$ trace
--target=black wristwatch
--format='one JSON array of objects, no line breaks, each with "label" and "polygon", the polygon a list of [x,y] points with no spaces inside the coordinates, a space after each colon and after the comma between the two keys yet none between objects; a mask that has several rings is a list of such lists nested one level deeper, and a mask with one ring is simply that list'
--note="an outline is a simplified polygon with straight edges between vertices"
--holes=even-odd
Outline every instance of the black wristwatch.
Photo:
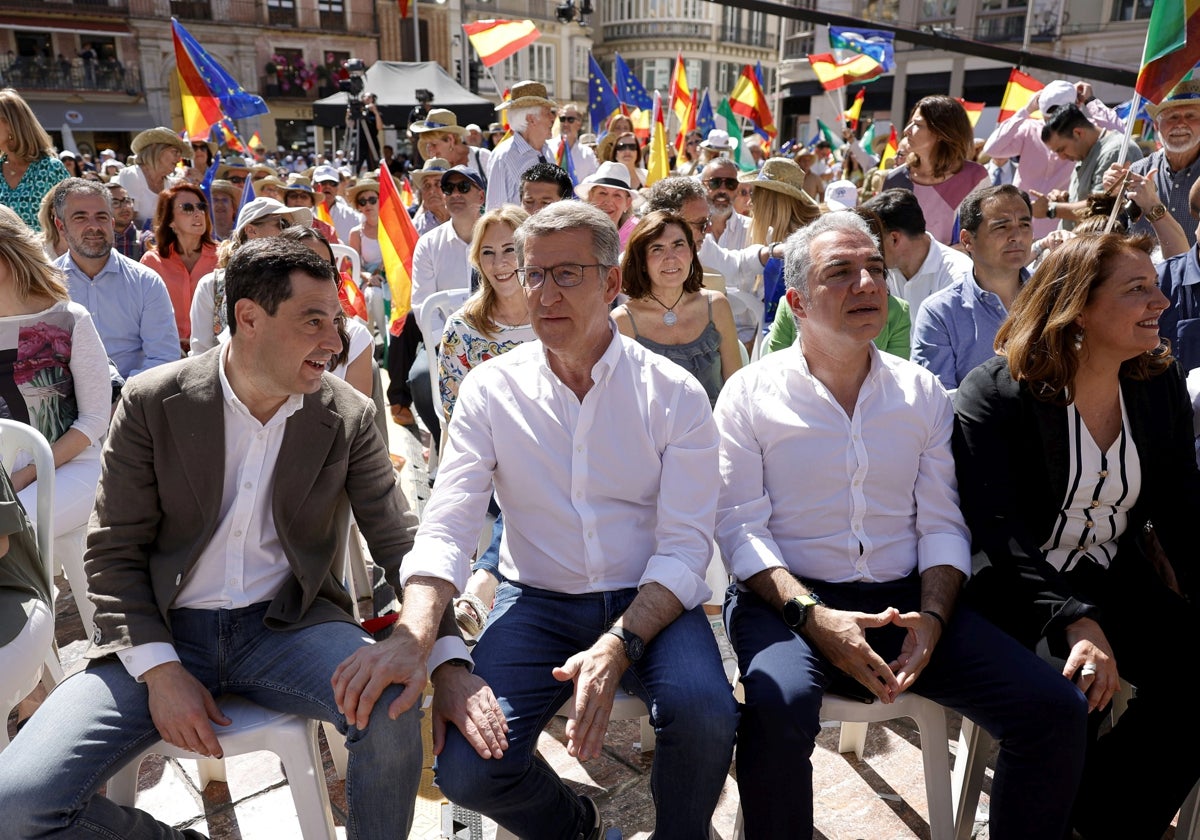
[{"label": "black wristwatch", "polygon": [[629,630],[620,626],[613,626],[605,632],[614,636],[622,642],[625,654],[631,663],[637,663],[643,656],[645,649],[645,643],[641,637]]},{"label": "black wristwatch", "polygon": [[783,606],[782,615],[785,622],[793,631],[799,632],[805,625],[809,618],[812,608],[822,603],[815,591],[789,599]]}]

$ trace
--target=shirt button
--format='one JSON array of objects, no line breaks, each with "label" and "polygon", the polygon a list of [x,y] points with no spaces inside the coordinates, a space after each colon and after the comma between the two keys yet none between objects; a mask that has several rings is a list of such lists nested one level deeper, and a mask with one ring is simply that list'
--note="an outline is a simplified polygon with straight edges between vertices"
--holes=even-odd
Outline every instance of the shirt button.
[{"label": "shirt button", "polygon": [[582,453],[584,448],[581,444],[580,446],[577,446],[577,452],[578,452]]},{"label": "shirt button", "polygon": [[237,537],[241,537],[242,536],[242,532],[241,530],[237,530],[233,532],[233,536]]},{"label": "shirt button", "polygon": [[230,584],[236,586],[239,582],[237,578],[233,578],[230,580]]},{"label": "shirt button", "polygon": [[248,490],[252,488],[252,486],[253,486],[251,482],[246,482],[243,486],[245,487],[243,488]]},{"label": "shirt button", "polygon": [[1101,470],[1098,474],[1101,478],[1107,477],[1109,471],[1105,470]]},{"label": "shirt button", "polygon": [[1094,522],[1090,520],[1086,520],[1086,525],[1089,529],[1094,527]]},{"label": "shirt button", "polygon": [[587,532],[587,538],[591,540],[594,536],[594,535],[592,531],[588,531],[590,532]]},{"label": "shirt button", "polygon": [[1086,545],[1084,544],[1079,544],[1076,549],[1081,551],[1086,549]]},{"label": "shirt button", "polygon": [[576,491],[575,497],[578,499],[582,498],[582,492],[580,491]]},{"label": "shirt button", "polygon": [[1100,502],[1097,500],[1093,500],[1090,505],[1091,508],[1097,508],[1100,506]]}]

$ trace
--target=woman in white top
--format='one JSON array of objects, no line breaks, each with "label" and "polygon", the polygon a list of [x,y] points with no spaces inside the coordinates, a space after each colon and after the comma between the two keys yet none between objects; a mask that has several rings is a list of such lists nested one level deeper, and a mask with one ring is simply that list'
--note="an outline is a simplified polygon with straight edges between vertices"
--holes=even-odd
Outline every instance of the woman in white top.
[{"label": "woman in white top", "polygon": [[386,342],[387,328],[385,313],[385,302],[387,295],[381,248],[378,239],[380,186],[377,180],[363,179],[348,190],[348,200],[362,216],[363,221],[351,230],[348,245],[360,254],[362,273],[358,281],[364,297],[368,316],[368,328],[379,333]]}]

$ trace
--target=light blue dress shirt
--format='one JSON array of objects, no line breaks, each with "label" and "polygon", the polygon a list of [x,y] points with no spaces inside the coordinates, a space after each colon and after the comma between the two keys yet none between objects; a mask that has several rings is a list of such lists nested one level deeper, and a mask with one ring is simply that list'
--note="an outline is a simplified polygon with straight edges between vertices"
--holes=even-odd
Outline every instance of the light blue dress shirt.
[{"label": "light blue dress shirt", "polygon": [[173,309],[165,284],[155,272],[113,250],[101,271],[93,279],[80,269],[68,251],[54,263],[66,275],[71,299],[89,310],[109,357],[126,379],[139,372],[180,358],[181,354]]}]

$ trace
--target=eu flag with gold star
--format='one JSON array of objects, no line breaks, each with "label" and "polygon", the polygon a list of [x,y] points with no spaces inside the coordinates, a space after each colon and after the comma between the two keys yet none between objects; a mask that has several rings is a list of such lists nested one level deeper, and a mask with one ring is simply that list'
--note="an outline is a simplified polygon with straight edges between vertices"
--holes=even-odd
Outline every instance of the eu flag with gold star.
[{"label": "eu flag with gold star", "polygon": [[603,126],[607,124],[612,115],[621,110],[621,104],[614,89],[595,59],[593,55],[589,53],[589,114],[591,127],[593,133],[599,134]]}]

